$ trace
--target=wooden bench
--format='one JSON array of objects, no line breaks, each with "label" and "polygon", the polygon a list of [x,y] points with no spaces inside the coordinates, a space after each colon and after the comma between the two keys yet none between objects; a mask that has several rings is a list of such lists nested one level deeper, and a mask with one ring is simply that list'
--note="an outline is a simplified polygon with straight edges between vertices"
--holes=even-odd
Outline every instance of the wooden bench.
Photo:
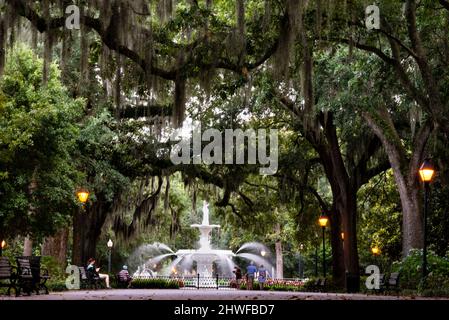
[{"label": "wooden bench", "polygon": [[321,292],[325,291],[327,282],[326,279],[327,278],[317,278],[314,282],[312,286],[312,290],[315,292]]},{"label": "wooden bench", "polygon": [[381,292],[394,291],[398,293],[399,293],[400,290],[399,285],[399,273],[397,272],[393,272],[395,273],[391,273],[387,281],[385,274],[380,274],[380,290]]},{"label": "wooden bench", "polygon": [[327,280],[326,278],[322,278],[318,286],[318,291],[320,292],[324,292],[326,290]]},{"label": "wooden bench", "polygon": [[397,272],[393,273],[391,273],[389,279],[387,283],[387,290],[392,291],[399,293],[400,290],[399,285],[399,273]]},{"label": "wooden bench", "polygon": [[[11,265],[8,258],[6,257],[0,257],[0,287],[7,287],[8,289],[7,294],[10,295],[11,288],[14,288],[15,293],[17,296],[16,278],[17,280],[16,268],[12,266]],[[5,281],[5,280],[9,282],[8,283],[4,283],[1,281]]]},{"label": "wooden bench", "polygon": [[101,280],[98,275],[94,272],[88,272],[85,267],[78,267],[80,272],[80,284],[81,288],[86,289],[97,289],[102,287],[101,284]]},{"label": "wooden bench", "polygon": [[19,295],[22,290],[29,295],[34,291],[38,294],[40,294],[40,290],[44,290],[45,294],[49,293],[46,282],[50,277],[47,269],[41,267],[40,261],[41,257],[39,256],[28,256],[24,257],[16,257],[17,267],[17,295]]}]

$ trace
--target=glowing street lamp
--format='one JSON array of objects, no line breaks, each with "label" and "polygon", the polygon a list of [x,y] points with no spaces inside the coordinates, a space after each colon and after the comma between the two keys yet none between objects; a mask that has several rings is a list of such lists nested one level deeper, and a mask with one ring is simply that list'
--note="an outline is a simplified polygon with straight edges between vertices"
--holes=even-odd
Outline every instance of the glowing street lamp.
[{"label": "glowing street lamp", "polygon": [[328,218],[326,215],[322,215],[320,216],[318,221],[320,226],[323,228],[325,228],[327,225],[329,219]]},{"label": "glowing street lamp", "polygon": [[325,256],[325,229],[327,224],[329,220],[327,216],[323,214],[319,217],[318,222],[322,229],[323,248],[323,262],[322,260],[323,268],[323,276],[325,279],[326,275]]},{"label": "glowing street lamp", "polygon": [[419,169],[419,174],[422,181],[422,182],[426,183],[430,183],[435,173],[435,171],[434,167],[429,159],[424,160],[424,161]]},{"label": "glowing street lamp", "polygon": [[379,247],[375,246],[371,248],[371,250],[372,254],[376,256],[380,254],[380,250]]},{"label": "glowing street lamp", "polygon": [[2,253],[4,249],[6,246],[7,245],[5,240],[2,240],[0,246],[0,256],[2,256]]},{"label": "glowing street lamp", "polygon": [[260,252],[262,257],[265,257],[266,253],[266,252],[267,251],[263,250]]},{"label": "glowing street lamp", "polygon": [[87,190],[81,189],[83,190],[79,190],[77,193],[78,200],[83,204],[85,204],[87,201],[89,197],[89,192]]},{"label": "glowing street lamp", "polygon": [[424,214],[423,221],[424,219],[423,232],[423,250],[422,271],[422,282],[424,282],[427,275],[427,219],[429,198],[430,184],[433,178],[435,173],[435,169],[430,159],[425,159],[420,168],[419,169],[419,173],[421,180],[424,184],[425,189],[424,196]]}]

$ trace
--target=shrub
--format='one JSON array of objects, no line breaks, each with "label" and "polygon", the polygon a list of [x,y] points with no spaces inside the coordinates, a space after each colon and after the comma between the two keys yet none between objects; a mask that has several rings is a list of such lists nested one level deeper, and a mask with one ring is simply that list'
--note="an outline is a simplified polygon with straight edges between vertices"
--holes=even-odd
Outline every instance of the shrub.
[{"label": "shrub", "polygon": [[50,292],[59,292],[66,291],[68,290],[66,286],[65,280],[58,280],[56,281],[50,281],[46,284]]},{"label": "shrub", "polygon": [[60,280],[65,279],[67,275],[63,272],[65,271],[64,267],[60,265],[54,257],[50,256],[42,256],[41,261],[41,267],[47,269],[52,280]]},{"label": "shrub", "polygon": [[179,289],[179,288],[184,286],[183,282],[181,280],[171,279],[162,279],[154,278],[146,279],[142,279],[136,278],[138,279],[133,279],[131,283],[131,288],[138,289]]},{"label": "shrub", "polygon": [[[269,279],[265,282],[264,289],[264,290],[273,291],[301,291],[302,288],[304,284],[302,281],[277,279]],[[258,281],[254,281],[253,286],[253,290],[260,290],[259,282]],[[240,285],[240,289],[242,290],[246,290],[247,286],[246,281],[243,281]]]},{"label": "shrub", "polygon": [[400,272],[400,285],[401,289],[419,289],[420,291],[426,289],[433,289],[445,287],[449,290],[449,262],[447,258],[437,256],[430,250],[427,255],[428,267],[428,277],[426,283],[426,287],[423,289],[420,285],[422,273],[422,250],[413,249],[407,257],[400,262],[394,263],[393,268],[394,272]]},{"label": "shrub", "polygon": [[[332,277],[327,276],[329,277],[326,277],[326,286],[323,288],[320,287],[319,289],[325,292],[344,292],[344,289],[336,286],[332,278]],[[322,279],[322,277],[319,277],[315,278],[315,277],[309,279],[305,282],[300,291],[314,291],[316,288],[315,284],[317,279]]]}]

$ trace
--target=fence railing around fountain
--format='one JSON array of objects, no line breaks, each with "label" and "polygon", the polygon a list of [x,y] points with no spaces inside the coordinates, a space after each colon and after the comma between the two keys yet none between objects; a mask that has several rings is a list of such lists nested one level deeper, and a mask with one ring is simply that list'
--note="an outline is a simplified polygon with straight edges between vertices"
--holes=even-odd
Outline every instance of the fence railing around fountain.
[{"label": "fence railing around fountain", "polygon": [[[246,286],[246,280],[244,279],[240,280],[238,284],[234,277],[226,277],[217,275],[213,276],[203,276],[200,274],[193,276],[140,276],[135,279],[160,279],[168,281],[176,281],[181,289],[214,289],[218,290],[223,289],[239,289],[241,285]],[[275,279],[269,278],[266,282],[267,285],[273,285],[280,284],[284,285],[301,286],[306,282],[302,279],[293,278],[285,279]]]},{"label": "fence railing around fountain", "polygon": [[140,276],[135,279],[160,279],[170,281],[178,281],[180,288],[187,289],[213,289],[236,288],[236,282],[234,278],[230,277],[225,277],[217,275],[213,276],[203,276],[199,274],[195,276]]}]

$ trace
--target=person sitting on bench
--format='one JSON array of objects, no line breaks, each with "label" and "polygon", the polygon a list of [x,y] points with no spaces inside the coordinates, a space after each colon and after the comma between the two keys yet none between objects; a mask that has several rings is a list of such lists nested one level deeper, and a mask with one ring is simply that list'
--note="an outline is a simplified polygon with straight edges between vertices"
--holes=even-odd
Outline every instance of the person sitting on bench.
[{"label": "person sitting on bench", "polygon": [[119,273],[118,275],[119,281],[127,285],[128,289],[129,288],[132,280],[132,278],[129,273],[128,268],[125,264],[122,269]]},{"label": "person sitting on bench", "polygon": [[111,288],[109,284],[109,275],[105,274],[100,274],[99,272],[100,268],[96,267],[95,262],[96,264],[96,260],[94,258],[90,258],[88,261],[87,266],[87,270],[88,274],[90,272],[98,275],[99,278],[105,280],[106,287],[109,289]]}]

